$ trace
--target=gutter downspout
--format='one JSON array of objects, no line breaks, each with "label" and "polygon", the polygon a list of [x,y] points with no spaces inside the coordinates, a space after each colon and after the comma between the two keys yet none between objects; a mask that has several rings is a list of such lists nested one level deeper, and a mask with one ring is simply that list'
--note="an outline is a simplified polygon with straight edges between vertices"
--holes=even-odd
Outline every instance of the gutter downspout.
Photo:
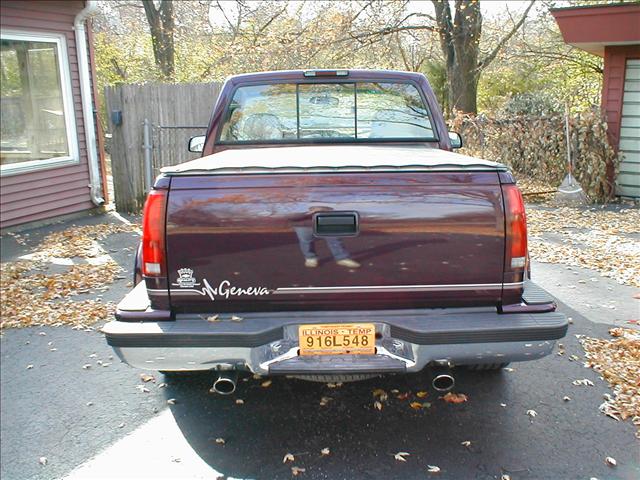
[{"label": "gutter downspout", "polygon": [[75,38],[80,84],[85,136],[88,158],[90,182],[90,194],[92,202],[98,206],[104,204],[104,199],[102,196],[100,176],[100,166],[97,151],[96,128],[94,118],[88,53],[87,48],[87,41],[85,25],[85,20],[91,15],[98,11],[97,1],[93,0],[87,0],[85,4],[85,8],[76,15],[74,23]]}]

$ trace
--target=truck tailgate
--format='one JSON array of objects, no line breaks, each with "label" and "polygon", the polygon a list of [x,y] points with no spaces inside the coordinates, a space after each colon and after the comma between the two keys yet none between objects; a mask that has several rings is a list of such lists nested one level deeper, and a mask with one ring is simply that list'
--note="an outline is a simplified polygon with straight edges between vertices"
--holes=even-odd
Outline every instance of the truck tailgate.
[{"label": "truck tailgate", "polygon": [[[435,307],[498,304],[501,298],[505,243],[503,203],[498,173],[494,171],[473,172],[404,172],[238,175],[189,175],[172,177],[167,210],[167,260],[171,308],[219,312],[266,310]],[[358,225],[348,224],[354,217]]]}]

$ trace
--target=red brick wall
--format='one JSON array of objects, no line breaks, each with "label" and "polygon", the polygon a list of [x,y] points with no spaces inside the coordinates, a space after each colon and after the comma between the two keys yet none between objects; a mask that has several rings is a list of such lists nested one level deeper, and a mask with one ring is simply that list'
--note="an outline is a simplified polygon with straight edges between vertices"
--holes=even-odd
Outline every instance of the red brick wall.
[{"label": "red brick wall", "polygon": [[66,39],[77,135],[80,162],[74,165],[0,177],[0,228],[53,217],[89,209],[95,207],[90,198],[88,161],[85,138],[74,30],[73,25],[75,17],[84,7],[84,0],[70,1],[11,1],[3,0],[0,4],[0,27],[8,29],[39,33],[48,32],[63,34]]}]

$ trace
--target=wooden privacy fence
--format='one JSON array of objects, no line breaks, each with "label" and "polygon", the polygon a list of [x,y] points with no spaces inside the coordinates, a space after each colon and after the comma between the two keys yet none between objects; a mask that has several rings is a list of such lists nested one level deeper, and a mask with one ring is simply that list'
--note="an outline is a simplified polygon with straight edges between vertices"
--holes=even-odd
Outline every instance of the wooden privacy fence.
[{"label": "wooden privacy fence", "polygon": [[[112,136],[110,152],[116,210],[123,212],[139,212],[143,205],[146,192],[146,182],[144,177],[155,176],[161,167],[180,163],[200,156],[187,151],[187,144],[189,137],[200,134],[204,134],[221,87],[221,83],[200,83],[196,84],[162,84],[122,85],[106,87],[105,96],[110,129]],[[152,155],[151,164],[152,171],[145,174],[145,118],[153,128],[152,132],[147,131]]]}]

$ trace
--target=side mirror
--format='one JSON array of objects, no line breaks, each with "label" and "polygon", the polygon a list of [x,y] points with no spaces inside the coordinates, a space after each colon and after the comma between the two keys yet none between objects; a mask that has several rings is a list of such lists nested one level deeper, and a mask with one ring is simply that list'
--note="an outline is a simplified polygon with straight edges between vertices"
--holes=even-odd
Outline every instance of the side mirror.
[{"label": "side mirror", "polygon": [[202,135],[191,137],[188,143],[188,151],[196,153],[203,153],[204,145],[206,137]]},{"label": "side mirror", "polygon": [[452,149],[457,149],[462,148],[463,144],[462,138],[459,133],[455,132],[448,132],[449,137]]}]

